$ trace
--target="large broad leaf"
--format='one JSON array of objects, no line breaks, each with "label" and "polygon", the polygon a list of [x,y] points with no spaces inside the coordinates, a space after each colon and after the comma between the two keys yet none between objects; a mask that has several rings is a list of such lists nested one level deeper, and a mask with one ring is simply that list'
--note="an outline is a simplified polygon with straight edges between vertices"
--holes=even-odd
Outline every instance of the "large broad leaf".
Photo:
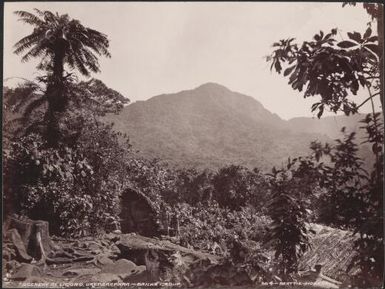
[{"label": "large broad leaf", "polygon": [[370,27],[369,26],[363,36],[364,40],[365,39],[371,36],[372,31]]},{"label": "large broad leaf", "polygon": [[344,41],[340,42],[336,45],[342,48],[351,48],[355,46],[357,46],[357,44],[353,42],[349,41]]},{"label": "large broad leaf", "polygon": [[364,48],[368,50],[369,52],[373,53],[378,56],[380,55],[379,49],[378,45],[372,44],[367,44],[363,46],[365,47]]},{"label": "large broad leaf", "polygon": [[377,36],[373,36],[369,38],[368,37],[367,42],[377,42],[378,41],[378,37]]},{"label": "large broad leaf", "polygon": [[351,90],[354,95],[356,95],[357,92],[359,88],[359,84],[357,80],[353,80],[350,86]]},{"label": "large broad leaf", "polygon": [[351,32],[346,33],[348,34],[349,38],[359,43],[363,42],[362,41],[362,38],[360,33],[356,32],[350,33]]}]

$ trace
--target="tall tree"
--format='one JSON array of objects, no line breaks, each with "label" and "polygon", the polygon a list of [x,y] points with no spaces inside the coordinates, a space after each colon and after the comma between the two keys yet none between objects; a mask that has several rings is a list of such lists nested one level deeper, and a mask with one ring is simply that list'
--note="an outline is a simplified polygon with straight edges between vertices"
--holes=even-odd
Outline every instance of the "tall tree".
[{"label": "tall tree", "polygon": [[[373,153],[376,159],[372,174],[366,174],[359,160],[355,155],[356,149],[354,142],[354,134],[350,135],[331,150],[330,146],[325,146],[322,153],[331,157],[332,167],[326,166],[320,184],[332,193],[327,200],[331,206],[335,206],[333,212],[340,220],[339,224],[352,228],[359,237],[355,244],[358,255],[351,265],[358,266],[361,270],[355,282],[360,288],[377,286],[383,283],[384,256],[383,219],[383,125],[383,115],[375,112],[374,98],[379,96],[384,113],[383,96],[383,5],[378,3],[364,3],[363,6],[376,22],[377,26],[378,36],[374,35],[370,23],[364,33],[354,32],[347,32],[348,39],[336,41],[337,29],[332,29],[329,34],[322,31],[314,36],[312,40],[299,44],[293,43],[294,37],[273,44],[274,50],[271,56],[266,60],[271,61],[271,68],[280,73],[284,70],[283,75],[289,77],[289,83],[294,90],[304,91],[304,97],[321,96],[320,101],[313,104],[312,111],[318,110],[317,117],[321,117],[325,109],[329,109],[333,112],[343,111],[347,115],[358,112],[360,107],[370,101],[372,106],[373,114],[366,117],[362,122],[367,134],[366,142],[371,144]],[[369,97],[359,105],[349,95],[356,95],[361,87],[368,91]]]},{"label": "tall tree", "polygon": [[267,213],[272,221],[271,225],[267,232],[266,241],[272,245],[275,251],[275,257],[278,265],[277,270],[280,276],[286,280],[290,280],[290,275],[298,272],[299,259],[310,246],[310,242],[309,233],[314,233],[314,231],[308,228],[305,222],[309,222],[309,210],[310,204],[315,200],[313,195],[318,186],[319,173],[319,166],[314,161],[313,156],[290,159],[290,157],[287,162],[287,166],[280,169],[273,168],[270,174],[266,174],[271,199],[267,207]]},{"label": "tall tree", "polygon": [[[46,92],[43,97],[48,101],[48,108],[46,116],[46,120],[48,124],[47,133],[47,138],[51,145],[55,145],[61,137],[60,128],[60,118],[62,113],[66,110],[68,102],[68,94],[66,91],[66,82],[71,74],[65,75],[64,70],[66,63],[70,68],[78,70],[84,76],[89,76],[91,72],[99,72],[98,56],[104,56],[111,57],[108,50],[109,44],[107,36],[95,30],[83,26],[78,20],[72,19],[66,14],[62,15],[48,11],[42,11],[35,9],[36,14],[24,11],[16,11],[15,14],[19,16],[21,21],[30,25],[34,28],[31,34],[24,37],[15,44],[15,54],[23,54],[22,61],[27,61],[33,58],[41,58],[38,68],[48,71],[47,77],[43,80],[46,82]],[[44,100],[36,101],[36,106],[40,105]]]}]

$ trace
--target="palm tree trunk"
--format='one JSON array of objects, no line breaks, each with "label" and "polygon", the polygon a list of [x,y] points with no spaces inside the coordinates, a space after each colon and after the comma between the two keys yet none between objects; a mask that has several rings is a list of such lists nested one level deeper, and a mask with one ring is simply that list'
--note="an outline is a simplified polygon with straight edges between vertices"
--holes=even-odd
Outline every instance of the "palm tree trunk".
[{"label": "palm tree trunk", "polygon": [[56,46],[55,53],[53,61],[53,73],[49,80],[46,91],[48,100],[47,123],[48,121],[47,130],[47,140],[50,146],[55,146],[59,143],[63,136],[60,127],[60,123],[62,115],[65,111],[67,107],[67,97],[65,91],[65,81],[63,75],[64,69],[64,65],[65,49],[62,43],[58,42]]}]

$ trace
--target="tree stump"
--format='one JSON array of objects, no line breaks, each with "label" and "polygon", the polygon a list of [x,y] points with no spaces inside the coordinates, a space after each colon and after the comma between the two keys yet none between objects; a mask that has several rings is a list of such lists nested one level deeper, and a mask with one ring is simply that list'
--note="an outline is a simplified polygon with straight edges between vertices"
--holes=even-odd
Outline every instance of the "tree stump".
[{"label": "tree stump", "polygon": [[21,217],[14,215],[7,220],[6,231],[13,229],[16,229],[19,234],[28,254],[32,257],[36,259],[40,259],[44,257],[50,253],[52,249],[51,244],[51,240],[49,234],[49,224],[47,221],[37,220],[33,220],[26,218]]}]

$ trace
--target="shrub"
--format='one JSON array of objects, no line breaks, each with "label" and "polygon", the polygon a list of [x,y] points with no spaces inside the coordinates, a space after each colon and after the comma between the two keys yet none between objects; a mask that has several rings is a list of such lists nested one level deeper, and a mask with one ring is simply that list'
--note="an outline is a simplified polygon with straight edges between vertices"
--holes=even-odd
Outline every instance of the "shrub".
[{"label": "shrub", "polygon": [[204,206],[199,205],[195,207],[185,203],[178,204],[172,208],[172,215],[179,219],[180,227],[180,242],[184,245],[189,245],[201,250],[211,251],[213,253],[224,255],[228,255],[235,241],[250,240],[258,242],[263,239],[266,231],[266,225],[269,223],[267,218],[257,213],[255,209],[251,207],[244,207],[238,211],[233,211],[229,209],[221,208],[216,202],[212,202]]},{"label": "shrub", "polygon": [[55,148],[48,146],[46,141],[39,135],[31,134],[11,143],[11,148],[4,156],[4,189],[5,203],[11,205],[7,207],[8,213],[15,212],[24,214],[33,218],[49,220],[51,231],[56,234],[77,236],[96,233],[100,230],[108,228],[112,220],[117,220],[118,210],[118,198],[123,186],[124,171],[125,165],[124,156],[128,151],[119,145],[117,134],[111,130],[111,127],[100,123],[89,124],[75,146],[70,146],[62,144]]}]

